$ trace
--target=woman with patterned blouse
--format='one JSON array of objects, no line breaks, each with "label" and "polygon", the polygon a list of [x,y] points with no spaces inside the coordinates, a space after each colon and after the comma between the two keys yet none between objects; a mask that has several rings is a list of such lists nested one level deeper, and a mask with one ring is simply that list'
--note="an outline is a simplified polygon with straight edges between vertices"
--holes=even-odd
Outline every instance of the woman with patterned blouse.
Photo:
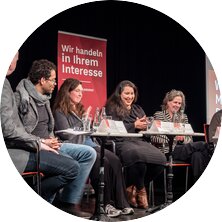
[{"label": "woman with patterned blouse", "polygon": [[[178,160],[187,162],[191,163],[194,180],[194,182],[199,178],[207,166],[210,160],[209,149],[208,145],[204,141],[193,142],[192,137],[188,136],[176,136],[174,141],[172,155],[174,160]],[[185,97],[182,91],[172,90],[166,94],[162,104],[162,111],[157,111],[154,115],[154,119],[166,122],[181,122],[182,116],[184,123],[188,123],[188,119],[187,115],[183,113],[185,109]],[[163,151],[167,155],[169,152],[168,140],[167,136],[152,136],[151,139],[152,143]]]}]

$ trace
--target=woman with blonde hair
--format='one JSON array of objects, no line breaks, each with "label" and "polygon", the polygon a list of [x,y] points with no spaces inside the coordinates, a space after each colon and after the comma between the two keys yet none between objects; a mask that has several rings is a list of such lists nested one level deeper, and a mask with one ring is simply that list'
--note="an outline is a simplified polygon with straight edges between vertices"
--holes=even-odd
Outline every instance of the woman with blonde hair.
[{"label": "woman with blonde hair", "polygon": [[[209,162],[210,158],[209,148],[207,144],[203,141],[193,142],[192,137],[190,136],[176,136],[174,142],[172,155],[174,160],[178,160],[187,162],[191,163],[192,167],[193,175],[195,181],[199,178],[207,166]],[[154,117],[156,120],[160,120],[166,122],[181,122],[188,123],[188,117],[184,112],[186,104],[185,100],[185,96],[183,92],[178,90],[174,89],[168,92],[167,92],[165,96],[161,105],[162,111],[155,112]],[[168,138],[165,136],[152,136],[152,142],[161,149],[166,155],[169,153]]]}]

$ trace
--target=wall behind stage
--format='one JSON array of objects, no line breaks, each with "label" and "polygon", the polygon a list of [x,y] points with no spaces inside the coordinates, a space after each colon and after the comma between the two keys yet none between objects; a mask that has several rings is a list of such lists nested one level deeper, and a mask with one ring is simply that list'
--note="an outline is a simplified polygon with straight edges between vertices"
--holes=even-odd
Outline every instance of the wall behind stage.
[{"label": "wall behind stage", "polygon": [[181,26],[173,20],[165,15],[148,7],[133,3],[114,1],[107,1],[103,2],[92,2],[69,9],[59,14],[47,21],[32,34],[23,44],[20,49],[20,59],[16,71],[19,75],[11,75],[10,80],[14,89],[20,80],[26,77],[29,69],[33,60],[38,59],[46,58],[57,64],[57,34],[58,30],[103,38],[107,40],[107,92],[108,96],[112,93],[119,81],[126,79],[133,81],[139,87],[139,98],[138,102],[144,109],[147,115],[151,115],[157,110],[159,110],[164,96],[166,92],[172,89],[180,89],[185,93],[187,102],[187,107],[186,111],[195,131],[203,131],[203,124],[206,120],[206,103],[205,62],[205,55],[204,51],[195,39]]}]

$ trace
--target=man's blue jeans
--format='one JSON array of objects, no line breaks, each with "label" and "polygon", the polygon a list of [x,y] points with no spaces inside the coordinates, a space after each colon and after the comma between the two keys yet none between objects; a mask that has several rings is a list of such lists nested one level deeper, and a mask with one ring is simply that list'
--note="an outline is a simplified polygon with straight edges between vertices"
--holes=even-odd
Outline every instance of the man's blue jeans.
[{"label": "man's blue jeans", "polygon": [[69,203],[78,204],[82,201],[81,200],[86,181],[88,177],[97,155],[95,150],[91,147],[86,145],[69,143],[63,143],[61,147],[60,148],[61,153],[67,154],[77,161],[79,165],[79,173],[76,178],[75,180],[65,186],[61,192],[59,197],[61,201]]},{"label": "man's blue jeans", "polygon": [[[40,153],[40,171],[44,174],[44,178],[41,183],[41,196],[46,200],[50,202],[53,200],[56,193],[57,192],[67,184],[76,179],[79,174],[79,165],[77,161],[72,159],[72,158],[61,155],[56,154],[45,150],[41,150]],[[36,171],[36,153],[30,153],[29,160],[26,167],[24,172],[32,171]]]}]

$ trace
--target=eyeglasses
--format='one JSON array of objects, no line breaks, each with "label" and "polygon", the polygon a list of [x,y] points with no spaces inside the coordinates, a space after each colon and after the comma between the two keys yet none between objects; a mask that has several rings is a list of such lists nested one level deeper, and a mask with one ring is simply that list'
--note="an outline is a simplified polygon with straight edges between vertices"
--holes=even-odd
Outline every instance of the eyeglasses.
[{"label": "eyeglasses", "polygon": [[51,82],[52,84],[56,84],[56,79],[46,79],[46,80]]}]

